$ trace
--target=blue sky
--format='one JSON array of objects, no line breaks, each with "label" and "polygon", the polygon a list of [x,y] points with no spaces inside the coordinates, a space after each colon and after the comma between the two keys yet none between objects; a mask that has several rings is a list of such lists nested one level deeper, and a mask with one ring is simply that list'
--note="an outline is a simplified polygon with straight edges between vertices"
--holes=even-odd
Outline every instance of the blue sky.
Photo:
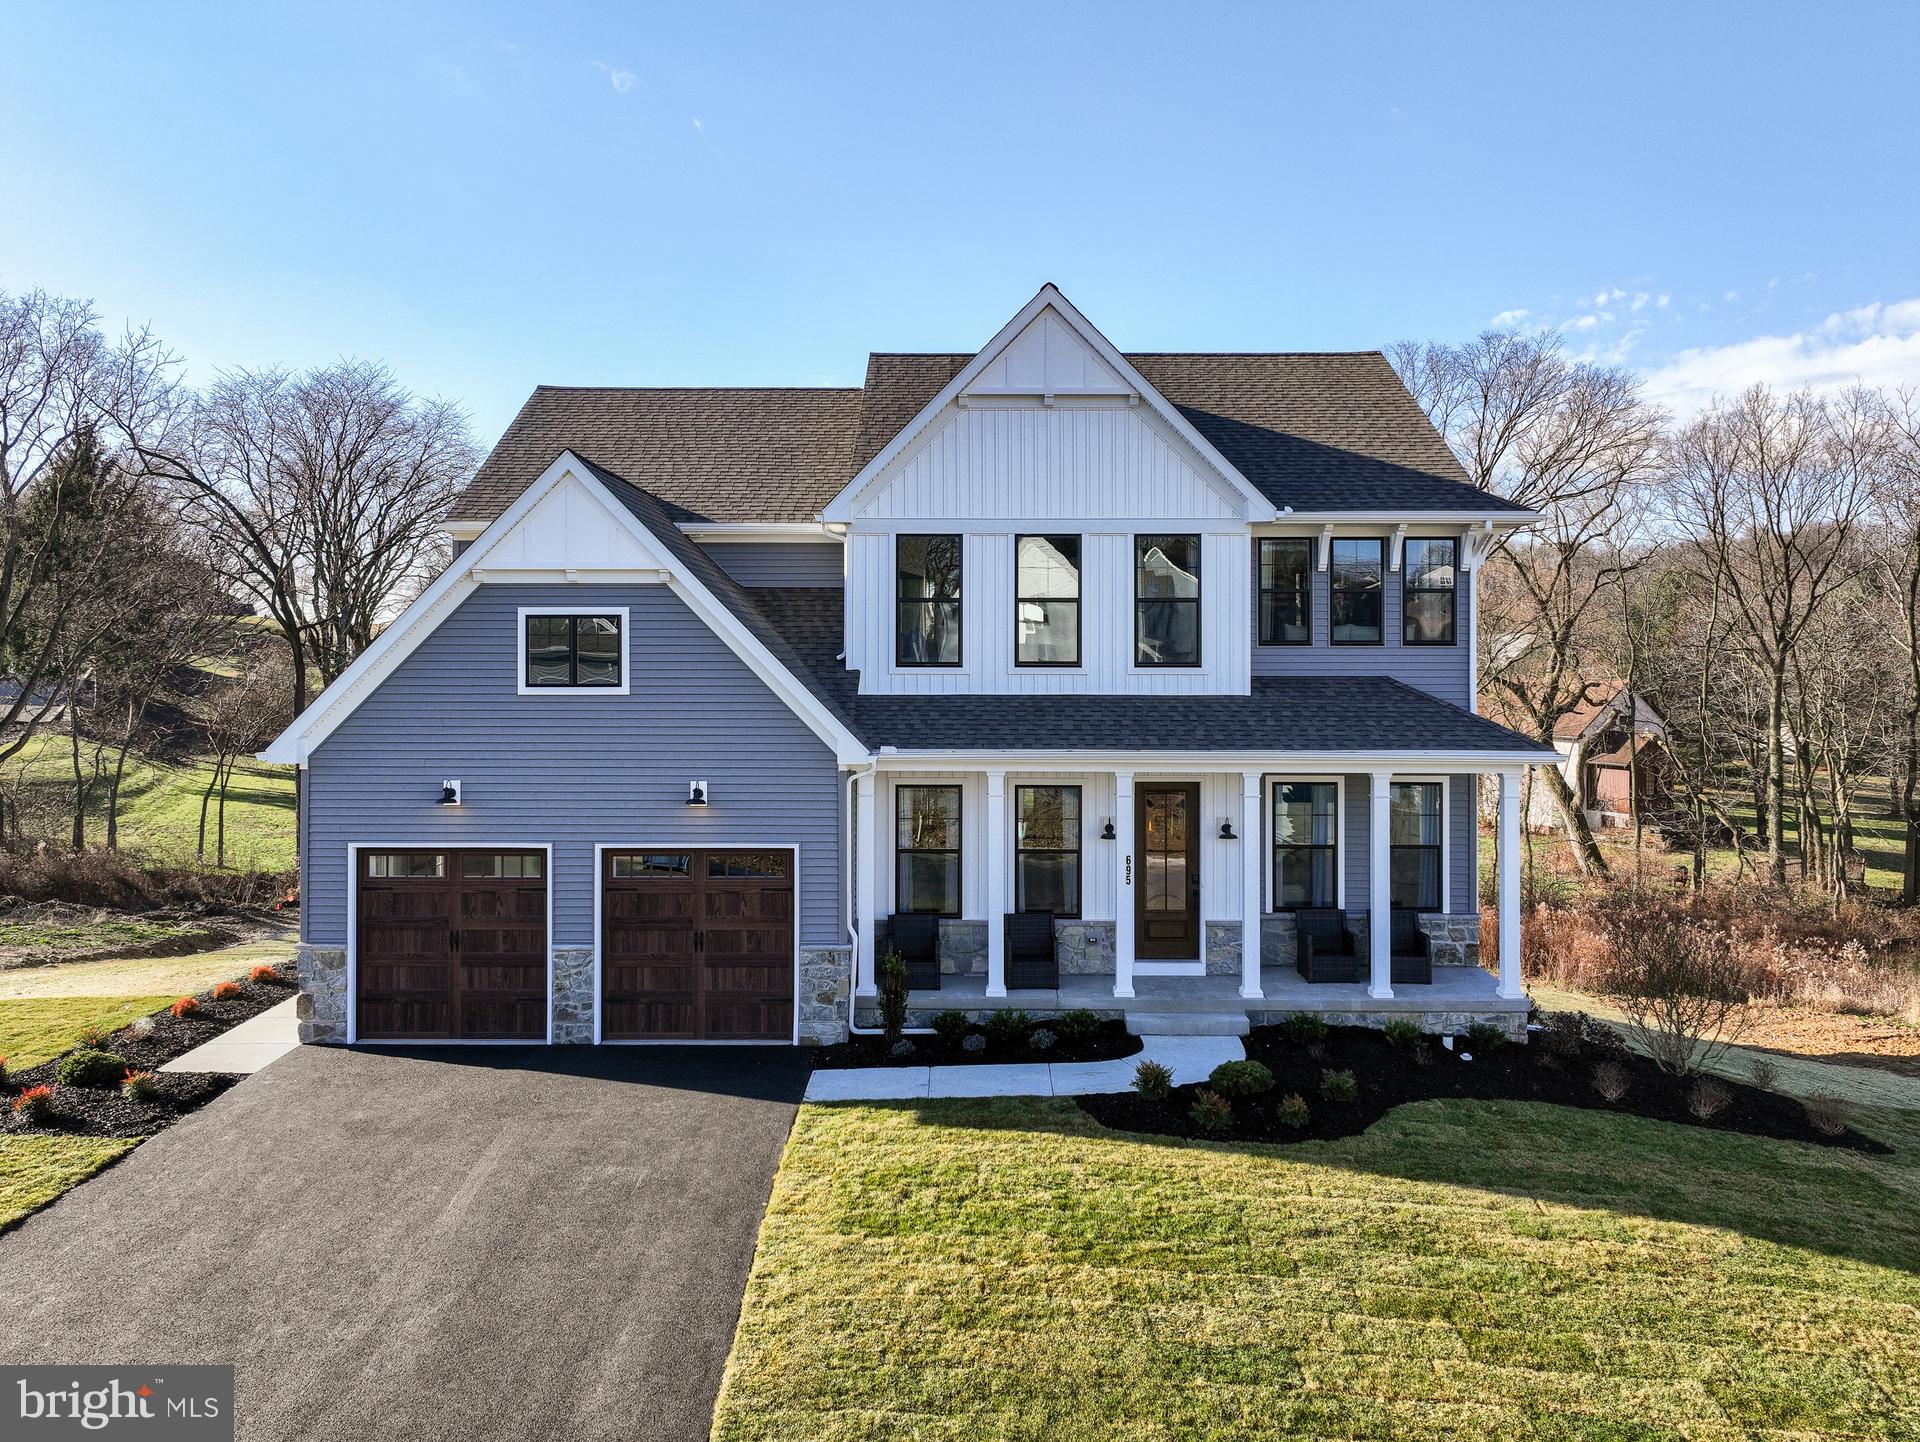
[{"label": "blue sky", "polygon": [[1640,367],[1655,392],[1680,407],[1753,378],[1830,384],[1848,375],[1920,385],[1920,6],[875,4],[871,5],[102,5],[0,1],[1,287],[92,296],[108,322],[150,321],[203,379],[218,367],[376,357],[414,388],[460,399],[489,443],[535,383],[857,384],[867,350],[978,347],[1043,281],[1054,280],[1122,349],[1361,349],[1406,337],[1465,338],[1499,316],[1563,328],[1574,350]]}]

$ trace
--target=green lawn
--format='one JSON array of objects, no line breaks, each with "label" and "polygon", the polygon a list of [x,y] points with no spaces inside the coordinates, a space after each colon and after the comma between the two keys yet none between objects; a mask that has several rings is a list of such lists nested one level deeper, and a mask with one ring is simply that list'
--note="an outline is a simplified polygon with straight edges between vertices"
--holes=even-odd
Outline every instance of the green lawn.
[{"label": "green lawn", "polygon": [[0,1136],[0,1231],[4,1231],[137,1145],[139,1139],[53,1136]]},{"label": "green lawn", "polygon": [[1920,1113],[1878,1111],[1870,1125],[1903,1148],[1889,1160],[1542,1105],[1433,1102],[1399,1109],[1361,1137],[1284,1148],[1186,1143],[1106,1132],[1065,1100],[803,1107],[775,1183],[716,1417],[717,1439],[994,1439],[1360,1437],[1691,1439],[1920,1436]]},{"label": "green lawn", "polygon": [[112,1031],[140,1016],[150,1014],[170,1004],[180,993],[167,995],[121,996],[40,997],[0,1001],[0,1057],[5,1057],[10,1070],[25,1069],[49,1060],[77,1045],[89,1025]]}]

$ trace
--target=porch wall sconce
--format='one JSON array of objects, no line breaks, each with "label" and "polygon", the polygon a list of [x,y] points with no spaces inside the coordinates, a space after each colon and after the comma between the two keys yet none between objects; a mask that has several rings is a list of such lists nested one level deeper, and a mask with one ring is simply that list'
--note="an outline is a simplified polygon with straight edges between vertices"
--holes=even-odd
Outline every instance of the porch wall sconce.
[{"label": "porch wall sconce", "polygon": [[1230,818],[1222,818],[1219,839],[1226,840],[1234,840],[1238,838],[1232,828]]},{"label": "porch wall sconce", "polygon": [[1100,839],[1110,841],[1118,839],[1113,818],[1107,817],[1103,829],[1100,835]]},{"label": "porch wall sconce", "polygon": [[689,794],[686,805],[690,807],[705,808],[709,805],[707,783],[703,780],[697,780],[689,782]]},{"label": "porch wall sconce", "polygon": [[447,779],[442,781],[441,790],[437,803],[441,807],[459,807],[462,803],[462,782],[458,779]]}]

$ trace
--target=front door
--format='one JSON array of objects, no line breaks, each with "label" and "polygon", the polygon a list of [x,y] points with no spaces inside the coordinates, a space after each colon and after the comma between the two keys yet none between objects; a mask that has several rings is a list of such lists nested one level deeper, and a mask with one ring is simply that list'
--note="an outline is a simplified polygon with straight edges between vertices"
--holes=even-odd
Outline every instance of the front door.
[{"label": "front door", "polygon": [[1196,783],[1141,783],[1137,790],[1136,851],[1141,872],[1136,891],[1136,957],[1145,960],[1196,960],[1200,958],[1200,887],[1199,868],[1200,786]]}]

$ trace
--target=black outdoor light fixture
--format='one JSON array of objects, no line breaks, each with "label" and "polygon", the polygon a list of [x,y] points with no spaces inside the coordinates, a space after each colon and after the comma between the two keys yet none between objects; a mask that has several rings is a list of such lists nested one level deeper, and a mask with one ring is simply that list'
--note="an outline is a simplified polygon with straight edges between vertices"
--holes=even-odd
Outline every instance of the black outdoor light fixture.
[{"label": "black outdoor light fixture", "polygon": [[442,782],[441,792],[437,804],[441,806],[450,807],[462,805],[462,782],[457,779],[447,779]]},{"label": "black outdoor light fixture", "polygon": [[707,783],[703,780],[696,780],[689,783],[689,794],[686,804],[690,807],[707,808],[708,801]]},{"label": "black outdoor light fixture", "polygon": [[1238,839],[1232,828],[1230,818],[1223,818],[1219,834],[1219,839],[1228,840]]},{"label": "black outdoor light fixture", "polygon": [[1117,835],[1113,818],[1107,817],[1100,838],[1104,840],[1117,840]]}]

